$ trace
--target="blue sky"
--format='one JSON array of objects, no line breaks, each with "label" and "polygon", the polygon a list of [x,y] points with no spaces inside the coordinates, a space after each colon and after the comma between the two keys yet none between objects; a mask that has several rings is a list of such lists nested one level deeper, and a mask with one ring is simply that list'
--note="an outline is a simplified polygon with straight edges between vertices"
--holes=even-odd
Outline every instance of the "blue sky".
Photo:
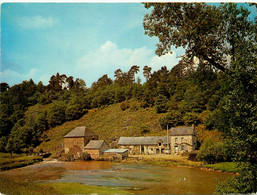
[{"label": "blue sky", "polygon": [[151,38],[144,34],[144,30],[142,24],[144,16],[149,10],[145,9],[143,5],[139,3],[5,3],[1,5],[1,65],[0,82],[6,82],[10,85],[16,84],[31,78],[37,83],[41,80],[44,84],[48,84],[50,77],[57,72],[85,80],[88,87],[101,76],[105,74],[112,78],[115,70],[119,68],[127,72],[132,65],[139,65],[141,68],[140,76],[142,77],[142,68],[146,65],[151,66],[154,71],[165,65],[170,69],[179,62],[178,56],[182,55],[185,51],[181,48],[177,49],[173,48],[173,54],[169,54],[161,57],[155,56],[155,44],[159,41],[155,38]]}]

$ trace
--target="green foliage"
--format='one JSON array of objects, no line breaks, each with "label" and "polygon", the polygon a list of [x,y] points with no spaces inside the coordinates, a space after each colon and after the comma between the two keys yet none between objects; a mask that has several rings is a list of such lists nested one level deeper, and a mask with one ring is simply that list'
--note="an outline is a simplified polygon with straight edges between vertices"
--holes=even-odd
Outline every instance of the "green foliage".
[{"label": "green foliage", "polygon": [[228,141],[219,141],[216,139],[212,137],[208,137],[210,138],[205,139],[201,146],[200,150],[197,156],[198,159],[205,162],[209,164],[214,164],[212,163],[220,162],[231,161],[233,158],[235,154],[235,150],[231,147],[231,141],[227,140]]},{"label": "green foliage", "polygon": [[257,179],[257,169],[256,165],[252,165],[249,163],[240,163],[238,167],[239,176],[234,176],[230,178],[225,182],[219,184],[216,189],[216,193],[219,194],[244,194],[249,194],[255,192],[257,192],[257,185],[256,187]]},{"label": "green foliage", "polygon": [[163,95],[159,95],[155,101],[155,106],[157,114],[158,113],[165,113],[167,111],[167,107],[166,105],[168,101],[167,97]]},{"label": "green foliage", "polygon": [[56,127],[54,126],[62,124],[65,120],[66,116],[65,118],[65,106],[64,102],[61,102],[57,101],[53,103],[47,113],[48,123],[49,127]]},{"label": "green foliage", "polygon": [[163,129],[166,129],[167,125],[170,127],[174,127],[176,126],[183,125],[184,123],[182,119],[182,115],[179,111],[173,110],[169,112],[168,113],[161,117],[160,116],[159,122]]},{"label": "green foliage", "polygon": [[190,126],[190,125],[194,124],[196,125],[200,123],[199,115],[193,112],[186,112],[188,113],[184,113],[186,114],[184,115],[182,120],[183,120],[186,126]]}]

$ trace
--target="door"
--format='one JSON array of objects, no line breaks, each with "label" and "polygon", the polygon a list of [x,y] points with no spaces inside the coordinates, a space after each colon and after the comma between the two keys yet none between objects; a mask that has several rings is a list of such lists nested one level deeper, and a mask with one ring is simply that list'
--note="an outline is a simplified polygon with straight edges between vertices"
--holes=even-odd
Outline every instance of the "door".
[{"label": "door", "polygon": [[178,153],[178,146],[174,146],[174,153]]}]

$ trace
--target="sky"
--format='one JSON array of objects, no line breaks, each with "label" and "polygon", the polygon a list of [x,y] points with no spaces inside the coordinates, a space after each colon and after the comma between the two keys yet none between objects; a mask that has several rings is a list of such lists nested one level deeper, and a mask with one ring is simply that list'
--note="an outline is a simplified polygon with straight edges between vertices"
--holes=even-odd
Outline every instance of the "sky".
[{"label": "sky", "polygon": [[145,35],[143,25],[143,19],[145,14],[150,12],[140,3],[3,3],[1,6],[1,53],[0,82],[7,82],[10,86],[20,83],[24,80],[33,79],[35,83],[41,81],[47,86],[50,77],[58,72],[64,74],[85,80],[88,87],[106,73],[113,80],[115,70],[120,69],[125,72],[129,70],[131,66],[136,65],[140,66],[140,72],[138,75],[143,81],[143,67],[146,65],[151,66],[153,70],[157,70],[164,66],[170,69],[178,63],[179,57],[185,53],[182,48],[172,48],[173,53],[158,57],[155,53],[157,38]]}]

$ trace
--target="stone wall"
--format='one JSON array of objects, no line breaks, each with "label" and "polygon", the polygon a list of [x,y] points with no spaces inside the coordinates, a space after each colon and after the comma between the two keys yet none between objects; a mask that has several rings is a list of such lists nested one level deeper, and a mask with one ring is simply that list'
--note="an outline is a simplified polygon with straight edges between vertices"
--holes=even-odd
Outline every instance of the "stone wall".
[{"label": "stone wall", "polygon": [[80,138],[64,138],[64,147],[65,153],[73,152],[75,150],[77,154],[78,152],[82,153],[84,149],[84,143],[85,141],[83,137],[78,137]]},{"label": "stone wall", "polygon": [[84,152],[90,154],[90,157],[93,159],[98,159],[100,157],[100,153],[99,149],[85,149]]},{"label": "stone wall", "polygon": [[128,151],[127,151],[123,153],[104,153],[103,156],[105,159],[113,160],[116,159],[122,160],[128,157]]}]

